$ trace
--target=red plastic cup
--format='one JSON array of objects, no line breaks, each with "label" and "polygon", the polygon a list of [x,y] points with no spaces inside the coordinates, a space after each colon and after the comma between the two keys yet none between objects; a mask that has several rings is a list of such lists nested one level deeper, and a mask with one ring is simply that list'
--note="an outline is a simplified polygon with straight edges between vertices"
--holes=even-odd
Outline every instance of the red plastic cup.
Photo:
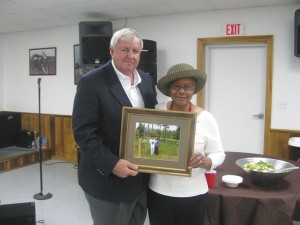
[{"label": "red plastic cup", "polygon": [[209,188],[213,188],[215,183],[216,176],[216,172],[218,171],[214,170],[211,170],[206,172],[205,171],[205,175],[207,182]]}]

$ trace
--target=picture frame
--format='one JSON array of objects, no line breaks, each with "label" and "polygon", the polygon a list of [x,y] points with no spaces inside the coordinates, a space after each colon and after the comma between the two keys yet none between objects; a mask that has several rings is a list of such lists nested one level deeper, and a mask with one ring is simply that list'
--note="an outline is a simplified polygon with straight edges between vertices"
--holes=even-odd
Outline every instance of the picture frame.
[{"label": "picture frame", "polygon": [[50,47],[48,48],[41,48],[29,49],[29,74],[32,75],[56,75],[56,47]]},{"label": "picture frame", "polygon": [[[154,109],[150,109],[127,107],[123,107],[122,115],[121,132],[119,155],[122,159],[126,159],[132,163],[138,165],[138,172],[157,174],[164,174],[180,176],[191,176],[191,171],[188,167],[190,158],[193,153],[194,145],[196,122],[197,113],[189,112],[171,111]],[[155,140],[153,150],[153,140]]]},{"label": "picture frame", "polygon": [[86,66],[81,64],[80,51],[80,46],[81,45],[77,44],[73,46],[74,58],[74,84],[77,85],[81,77],[88,72],[96,68],[93,66]]}]

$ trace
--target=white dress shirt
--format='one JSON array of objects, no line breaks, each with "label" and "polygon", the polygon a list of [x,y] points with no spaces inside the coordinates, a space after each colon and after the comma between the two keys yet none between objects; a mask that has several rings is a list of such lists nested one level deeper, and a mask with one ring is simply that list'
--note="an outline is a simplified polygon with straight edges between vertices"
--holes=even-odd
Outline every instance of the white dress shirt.
[{"label": "white dress shirt", "polygon": [[139,74],[136,69],[133,74],[134,76],[134,83],[132,86],[131,83],[130,77],[127,76],[120,72],[115,66],[113,61],[112,59],[112,64],[115,71],[123,88],[127,95],[133,107],[140,108],[145,108],[143,98],[137,85],[141,82],[141,79]]}]

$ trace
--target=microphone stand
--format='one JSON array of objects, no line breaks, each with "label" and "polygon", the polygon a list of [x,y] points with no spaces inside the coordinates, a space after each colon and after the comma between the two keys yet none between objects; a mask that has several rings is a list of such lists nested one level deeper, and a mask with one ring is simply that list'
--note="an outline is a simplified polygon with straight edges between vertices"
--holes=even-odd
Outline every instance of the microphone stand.
[{"label": "microphone stand", "polygon": [[41,141],[41,106],[40,101],[41,103],[40,92],[40,88],[41,78],[38,78],[38,82],[37,80],[38,86],[38,97],[39,113],[38,117],[39,121],[39,152],[40,170],[40,185],[41,191],[33,196],[34,199],[39,200],[44,200],[48,199],[52,197],[52,195],[51,193],[47,193],[45,196],[43,193],[43,184],[42,167],[42,158]]}]

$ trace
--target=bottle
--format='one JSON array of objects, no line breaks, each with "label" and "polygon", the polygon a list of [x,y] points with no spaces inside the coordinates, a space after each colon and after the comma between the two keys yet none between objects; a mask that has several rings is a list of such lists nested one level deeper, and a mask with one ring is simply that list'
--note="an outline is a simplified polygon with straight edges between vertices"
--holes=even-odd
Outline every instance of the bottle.
[{"label": "bottle", "polygon": [[38,136],[35,142],[35,148],[38,149],[39,149],[40,143],[39,144],[40,140],[40,136],[39,138]]}]

